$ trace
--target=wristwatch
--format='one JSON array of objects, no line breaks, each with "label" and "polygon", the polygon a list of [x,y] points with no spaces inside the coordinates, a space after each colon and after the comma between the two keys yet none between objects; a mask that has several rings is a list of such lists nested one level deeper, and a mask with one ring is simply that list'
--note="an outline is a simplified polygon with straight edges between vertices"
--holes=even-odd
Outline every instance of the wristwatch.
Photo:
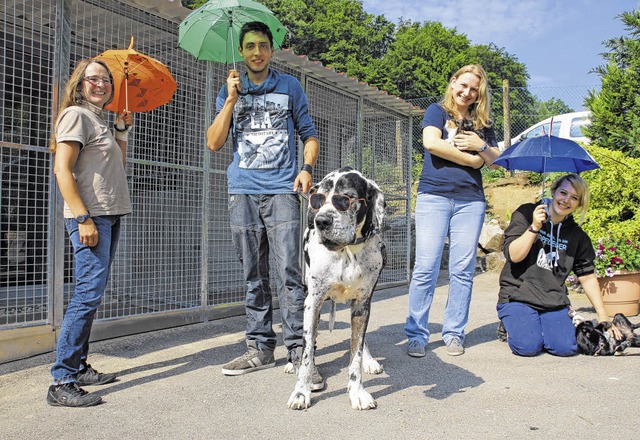
[{"label": "wristwatch", "polygon": [[530,232],[535,233],[533,234],[537,234],[541,231],[539,230],[535,230],[532,225],[529,225],[528,229],[526,229]]},{"label": "wristwatch", "polygon": [[86,214],[82,214],[76,217],[77,222],[81,224],[85,223],[87,219],[91,218],[90,217],[90,213],[88,211]]}]

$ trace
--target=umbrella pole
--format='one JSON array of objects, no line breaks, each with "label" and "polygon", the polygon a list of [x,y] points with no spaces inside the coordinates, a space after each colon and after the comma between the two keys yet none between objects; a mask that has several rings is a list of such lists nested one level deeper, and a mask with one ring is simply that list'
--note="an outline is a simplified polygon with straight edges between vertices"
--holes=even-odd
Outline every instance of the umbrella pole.
[{"label": "umbrella pole", "polygon": [[231,38],[229,39],[229,43],[227,46],[227,51],[230,45],[231,46],[233,65],[233,69],[236,70],[235,52],[235,48],[233,46],[234,42],[233,37],[233,19],[232,14],[230,11],[229,20],[229,31]]},{"label": "umbrella pole", "polygon": [[125,73],[125,111],[128,112],[128,73],[129,75],[128,68],[128,61],[125,61],[125,65],[124,69]]}]

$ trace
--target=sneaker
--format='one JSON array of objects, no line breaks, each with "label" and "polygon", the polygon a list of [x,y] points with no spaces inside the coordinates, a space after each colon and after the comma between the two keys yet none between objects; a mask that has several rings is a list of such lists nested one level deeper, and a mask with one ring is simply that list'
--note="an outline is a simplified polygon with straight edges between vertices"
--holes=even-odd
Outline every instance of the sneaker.
[{"label": "sneaker", "polygon": [[88,407],[97,405],[102,402],[102,397],[88,393],[78,386],[76,382],[70,382],[58,386],[54,385],[50,385],[47,395],[47,404],[54,406],[79,407]]},{"label": "sneaker", "polygon": [[[312,377],[311,392],[323,390],[326,386],[326,381],[320,373],[316,365],[314,363],[314,367],[312,373]],[[297,374],[299,370],[300,364],[300,355],[296,354],[296,357],[290,363],[293,367],[293,371]]]},{"label": "sneaker", "polygon": [[420,358],[426,356],[426,348],[424,344],[420,341],[415,339],[409,341],[408,344],[407,354],[412,357]]},{"label": "sneaker", "polygon": [[91,367],[91,365],[87,364],[86,369],[81,372],[77,375],[77,383],[79,386],[98,385],[102,385],[110,383],[116,380],[117,375],[113,373],[100,373]]},{"label": "sneaker", "polygon": [[496,332],[498,340],[502,342],[506,342],[508,338],[507,332],[503,322],[504,321],[500,320],[499,325]]},{"label": "sneaker", "polygon": [[465,351],[459,339],[455,338],[452,338],[447,345],[446,351],[448,355],[453,356],[458,356],[464,354]]},{"label": "sneaker", "polygon": [[247,352],[243,355],[222,366],[222,374],[231,376],[240,375],[276,366],[273,351],[263,351],[249,345]]}]

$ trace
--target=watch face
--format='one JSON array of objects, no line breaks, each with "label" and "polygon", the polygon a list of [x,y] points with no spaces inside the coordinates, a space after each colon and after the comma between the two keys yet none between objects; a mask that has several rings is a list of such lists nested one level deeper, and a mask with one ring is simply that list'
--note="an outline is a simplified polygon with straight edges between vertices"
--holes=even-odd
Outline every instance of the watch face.
[{"label": "watch face", "polygon": [[88,214],[85,214],[81,215],[76,218],[79,224],[80,223],[84,223],[89,217],[90,219],[90,214],[86,213]]}]

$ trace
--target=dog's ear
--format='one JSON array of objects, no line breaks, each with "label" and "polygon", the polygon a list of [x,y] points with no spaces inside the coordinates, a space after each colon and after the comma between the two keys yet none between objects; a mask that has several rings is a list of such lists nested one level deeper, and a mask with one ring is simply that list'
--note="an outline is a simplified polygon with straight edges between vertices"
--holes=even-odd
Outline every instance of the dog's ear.
[{"label": "dog's ear", "polygon": [[[314,229],[315,227],[315,218],[317,211],[312,208],[308,200],[307,219],[307,225],[308,229]],[[319,187],[319,183],[317,183],[311,187],[308,193],[309,198],[313,194],[317,193]]]},{"label": "dog's ear", "polygon": [[599,336],[594,330],[594,326],[592,321],[583,321],[576,326],[576,339],[579,353],[586,355],[593,355],[596,351],[599,341]]},{"label": "dog's ear", "polygon": [[384,218],[385,208],[386,207],[383,193],[374,181],[367,179],[367,212],[362,230],[362,235],[366,237],[374,231],[381,229]]}]

